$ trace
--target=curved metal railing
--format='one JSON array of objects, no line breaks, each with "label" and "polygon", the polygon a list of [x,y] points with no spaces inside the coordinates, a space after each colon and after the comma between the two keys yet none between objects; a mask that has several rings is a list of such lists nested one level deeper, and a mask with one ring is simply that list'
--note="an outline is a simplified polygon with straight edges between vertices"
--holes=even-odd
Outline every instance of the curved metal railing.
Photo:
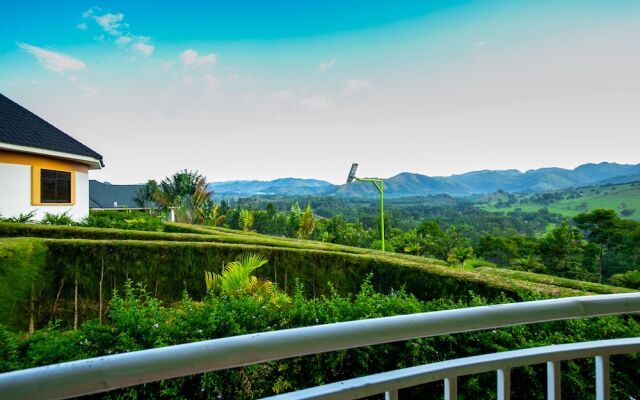
[{"label": "curved metal railing", "polygon": [[[640,312],[640,293],[576,297],[449,310],[345,322],[244,335],[106,356],[11,372],[0,374],[0,398],[23,399],[58,399],[103,392],[144,383],[293,357],[432,336],[551,321]],[[366,390],[374,389],[379,393],[385,392],[389,399],[397,398],[397,389],[413,385],[411,375],[415,371],[422,371],[419,379],[445,379],[445,395],[449,400],[456,397],[456,377],[475,372],[468,366],[475,365],[497,370],[498,399],[509,399],[509,367],[522,361],[527,365],[549,361],[549,385],[555,388],[551,393],[559,393],[559,360],[596,355],[599,399],[608,399],[608,355],[638,351],[638,338],[604,341],[521,350],[447,361],[449,367],[437,363],[365,377],[287,394],[279,398],[354,398],[371,394],[368,390],[363,394],[352,388],[366,382],[372,382]],[[387,381],[394,374],[407,377],[402,381]],[[441,375],[429,369],[439,365],[447,374]],[[553,348],[564,349],[566,353],[554,353]],[[337,385],[342,385],[345,392],[337,391]],[[328,390],[326,395],[317,397],[314,390],[321,394]],[[449,370],[452,365],[460,370]]]}]

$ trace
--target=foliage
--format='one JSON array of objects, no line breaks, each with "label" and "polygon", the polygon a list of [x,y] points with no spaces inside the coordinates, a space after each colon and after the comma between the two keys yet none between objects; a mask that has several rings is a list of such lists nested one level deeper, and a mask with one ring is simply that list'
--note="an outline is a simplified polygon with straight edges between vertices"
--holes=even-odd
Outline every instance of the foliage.
[{"label": "foliage", "polygon": [[114,228],[130,230],[149,231],[163,231],[164,225],[162,216],[152,214],[142,211],[121,211],[103,210],[101,211],[91,211],[88,217],[79,224],[82,226],[104,228]]},{"label": "foliage", "polygon": [[74,221],[70,216],[68,211],[58,214],[50,213],[46,212],[43,218],[39,223],[46,225],[73,225]]},{"label": "foliage", "polygon": [[[375,278],[369,277],[354,294],[342,295],[335,290],[316,298],[305,298],[302,286],[298,284],[289,302],[275,303],[266,298],[246,295],[230,296],[208,296],[199,302],[186,297],[168,307],[154,297],[144,286],[125,283],[123,294],[115,293],[111,301],[109,315],[104,326],[92,321],[81,325],[78,331],[67,331],[53,325],[28,336],[14,334],[0,327],[0,372],[86,358],[223,337],[345,321],[491,304],[485,299],[471,294],[466,301],[438,300],[423,302],[403,290],[396,290],[386,296],[375,291],[372,282]],[[295,358],[152,383],[103,394],[98,398],[193,399],[224,398],[251,399],[369,374],[456,358],[500,351],[571,342],[640,336],[640,325],[633,318],[605,317],[593,319],[516,326],[493,330],[426,338]],[[593,365],[585,360],[562,363],[563,395],[568,398],[587,398],[594,392]],[[612,356],[612,397],[627,398],[639,391],[637,372],[640,367],[637,356]],[[542,367],[512,369],[512,390],[522,399],[543,399],[546,370]],[[493,395],[485,389],[496,384],[494,375],[485,374],[459,379],[459,392],[469,398],[488,399]],[[443,395],[432,384],[411,389],[404,394],[411,398],[438,399]],[[496,302],[507,302],[506,298],[496,298]]]},{"label": "foliage", "polygon": [[[256,271],[257,277],[271,280],[288,293],[292,292],[294,279],[298,278],[304,283],[310,297],[327,293],[330,281],[341,294],[355,291],[354,282],[362,279],[369,273],[374,273],[376,287],[386,292],[404,285],[407,290],[422,299],[444,297],[457,299],[465,298],[470,291],[492,298],[503,292],[515,299],[525,299],[534,296],[553,297],[605,292],[624,292],[624,289],[603,285],[589,289],[582,289],[583,282],[560,279],[541,284],[531,280],[506,274],[487,273],[481,270],[451,268],[442,262],[409,255],[387,253],[320,242],[267,236],[218,228],[179,224],[166,224],[169,229],[194,233],[174,233],[43,225],[0,223],[0,236],[33,236],[57,238],[42,240],[46,250],[46,276],[42,279],[43,287],[36,295],[36,322],[39,327],[53,318],[68,323],[73,315],[74,281],[79,276],[80,321],[97,316],[98,284],[103,276],[103,299],[107,299],[112,289],[119,289],[128,277],[154,288],[154,294],[166,301],[176,301],[185,289],[197,299],[205,295],[205,286],[202,280],[202,269],[205,265],[213,272],[244,252],[258,252],[273,261]],[[24,312],[19,311],[16,319],[25,323]],[[53,314],[55,300],[60,297]]]},{"label": "foliage", "polygon": [[17,223],[35,223],[35,218],[36,212],[37,211],[33,210],[28,213],[21,213],[17,216],[11,217],[0,218],[0,222]]},{"label": "foliage", "polygon": [[22,326],[29,316],[28,305],[31,295],[40,293],[46,281],[46,272],[44,268],[46,248],[40,240],[34,239],[2,239],[0,243],[0,323],[13,327]]},{"label": "foliage", "polygon": [[243,231],[250,231],[253,225],[254,219],[253,214],[251,210],[244,209],[240,211],[239,216],[239,220],[240,226]]},{"label": "foliage", "polygon": [[300,214],[298,227],[296,230],[296,238],[308,239],[314,231],[315,227],[315,220],[311,204],[307,204],[304,211]]},{"label": "foliage", "polygon": [[141,208],[157,208],[158,204],[155,198],[156,193],[158,190],[158,183],[154,180],[149,180],[146,184],[137,190],[134,194],[133,198],[136,205]]},{"label": "foliage", "polygon": [[271,281],[263,279],[259,279],[251,274],[257,269],[267,263],[268,259],[259,254],[251,253],[246,253],[239,256],[238,259],[227,264],[223,269],[221,274],[205,271],[206,285],[207,291],[219,295],[237,296],[243,294],[256,295],[270,297],[274,292],[275,288]]},{"label": "foliage", "polygon": [[449,251],[448,256],[448,263],[461,264],[464,269],[465,263],[468,259],[473,258],[473,248],[469,247],[454,247]]},{"label": "foliage", "polygon": [[640,290],[640,270],[631,270],[633,271],[628,271],[622,274],[613,274],[609,280],[613,285],[621,286],[633,289]]},{"label": "foliage", "polygon": [[196,171],[189,171],[185,169],[170,176],[163,179],[158,186],[152,197],[165,210],[172,207],[176,210],[176,217],[179,222],[204,224],[206,222],[213,204],[211,198],[212,192],[208,190],[208,185],[205,177],[200,174]]}]

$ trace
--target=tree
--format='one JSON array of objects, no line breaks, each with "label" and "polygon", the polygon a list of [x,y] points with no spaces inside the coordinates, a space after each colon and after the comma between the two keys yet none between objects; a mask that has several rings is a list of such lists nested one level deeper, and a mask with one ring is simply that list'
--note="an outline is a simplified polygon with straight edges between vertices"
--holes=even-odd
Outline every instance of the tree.
[{"label": "tree", "polygon": [[538,273],[544,271],[544,266],[538,256],[529,255],[525,257],[514,260],[513,266],[517,269],[523,270],[529,272],[534,272]]},{"label": "tree", "polygon": [[465,262],[473,257],[473,249],[470,247],[454,247],[449,251],[447,261],[450,263],[458,263],[462,264],[463,269],[466,263]]},{"label": "tree", "polygon": [[134,201],[138,207],[143,208],[148,208],[152,207],[154,208],[158,207],[158,203],[155,201],[154,196],[158,188],[158,183],[154,180],[148,180],[146,184],[137,190],[134,194]]},{"label": "tree", "polygon": [[605,256],[617,246],[621,240],[620,229],[618,229],[620,225],[620,219],[616,214],[614,210],[601,209],[597,209],[590,212],[577,215],[574,219],[576,225],[585,235],[588,241],[599,246],[599,251],[597,263],[598,267],[598,282],[602,282],[603,272],[605,265]]},{"label": "tree", "polygon": [[300,226],[300,222],[302,211],[298,202],[292,204],[288,217],[287,222],[289,226],[291,232],[295,235],[298,230]]},{"label": "tree", "polygon": [[640,290],[640,270],[631,270],[633,271],[628,271],[624,273],[615,274],[609,279],[610,283],[617,286],[621,286],[629,288],[634,289]]},{"label": "tree", "polygon": [[554,275],[572,278],[576,276],[580,267],[581,263],[583,248],[583,238],[580,232],[576,229],[571,227],[566,220],[540,240],[538,248],[539,253],[547,272]]},{"label": "tree", "polygon": [[213,192],[208,190],[208,185],[205,177],[201,175],[196,171],[189,171],[185,169],[173,175],[162,180],[152,198],[165,209],[172,207],[176,208],[176,215],[179,222],[194,223],[205,223],[208,211],[211,209],[212,203],[211,196]]},{"label": "tree", "polygon": [[211,207],[208,211],[206,215],[206,224],[213,226],[219,226],[226,218],[226,216],[221,214],[219,210],[220,210],[219,206],[217,204],[213,203],[212,203]]},{"label": "tree", "polygon": [[247,209],[242,209],[239,213],[239,220],[240,226],[243,231],[250,231],[253,225],[254,221],[254,216],[252,211]]},{"label": "tree", "polygon": [[306,239],[310,237],[314,230],[315,225],[315,221],[313,211],[310,204],[308,203],[303,213],[300,215],[299,220],[298,228],[296,232],[296,237]]}]

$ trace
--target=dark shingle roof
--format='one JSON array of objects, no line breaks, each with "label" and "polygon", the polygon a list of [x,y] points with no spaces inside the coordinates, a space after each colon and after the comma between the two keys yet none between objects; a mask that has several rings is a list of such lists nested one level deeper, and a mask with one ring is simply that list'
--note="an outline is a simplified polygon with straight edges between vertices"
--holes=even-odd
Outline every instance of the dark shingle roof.
[{"label": "dark shingle roof", "polygon": [[1,94],[0,95],[0,142],[17,145],[37,148],[91,157],[97,159],[102,163],[102,156],[96,152],[60,130],[28,110]]},{"label": "dark shingle roof", "polygon": [[118,202],[118,207],[128,206],[130,208],[138,207],[135,202],[134,197],[136,191],[145,185],[113,185],[93,180],[89,180],[89,190],[90,208],[114,208],[114,202]]}]

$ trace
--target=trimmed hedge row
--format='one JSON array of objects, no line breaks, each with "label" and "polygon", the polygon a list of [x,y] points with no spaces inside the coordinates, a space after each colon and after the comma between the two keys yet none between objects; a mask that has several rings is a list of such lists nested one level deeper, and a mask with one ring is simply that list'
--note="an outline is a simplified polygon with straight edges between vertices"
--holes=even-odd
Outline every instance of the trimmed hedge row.
[{"label": "trimmed hedge row", "polygon": [[551,275],[506,269],[502,268],[480,267],[476,271],[497,276],[544,284],[548,285],[575,289],[588,292],[602,294],[629,293],[637,291],[631,289],[585,281],[575,280]]},{"label": "trimmed hedge row", "polygon": [[[471,292],[492,299],[503,293],[516,300],[535,298],[582,295],[587,292],[501,277],[429,263],[397,259],[392,256],[353,254],[290,248],[218,243],[164,241],[61,239],[23,239],[31,242],[40,240],[46,248],[46,258],[38,268],[43,271],[42,286],[37,294],[36,319],[40,325],[57,318],[67,322],[73,319],[75,284],[77,280],[81,320],[94,318],[98,313],[100,294],[104,305],[113,290],[121,288],[126,279],[144,283],[155,296],[168,303],[178,300],[185,291],[194,298],[202,298],[205,293],[204,270],[220,272],[222,266],[245,252],[260,252],[271,261],[257,271],[257,275],[273,281],[291,294],[296,279],[303,283],[309,296],[327,295],[331,286],[342,293],[353,293],[368,274],[373,273],[373,283],[380,290],[385,292],[402,287],[422,300],[445,298],[466,301]],[[24,301],[21,315],[28,314]],[[12,327],[25,330],[25,323]],[[102,292],[98,289],[102,280]]]},{"label": "trimmed hedge row", "polygon": [[196,242],[201,241],[214,241],[216,236],[211,236],[191,234],[181,234],[161,232],[118,229],[116,228],[101,228],[55,225],[24,224],[0,222],[0,237],[31,237],[48,238],[71,239],[77,239],[77,238],[98,240],[103,239],[114,239],[127,240],[131,239],[140,240],[190,241]]},{"label": "trimmed hedge row", "polygon": [[[545,297],[574,296],[595,293],[621,293],[629,290],[609,286],[498,269],[484,268],[465,270],[447,266],[443,262],[419,257],[317,242],[267,236],[258,234],[169,223],[169,229],[201,233],[151,232],[111,229],[0,223],[0,236],[21,235],[54,238],[50,239],[6,239],[0,241],[18,243],[23,240],[31,246],[37,243],[46,255],[31,263],[40,274],[35,315],[39,325],[55,319],[71,321],[73,316],[75,288],[77,279],[79,299],[78,309],[82,319],[94,318],[98,313],[99,285],[102,280],[102,304],[106,304],[112,291],[120,288],[127,277],[144,284],[157,296],[168,303],[179,299],[184,291],[199,299],[205,294],[204,270],[219,272],[222,266],[244,252],[261,252],[271,261],[258,271],[258,275],[275,282],[290,293],[295,278],[303,282],[309,296],[326,294],[330,283],[341,293],[352,293],[368,273],[374,273],[374,283],[379,290],[387,291],[402,287],[421,299],[447,298],[465,300],[473,292],[491,299],[503,292],[515,300]],[[2,308],[14,310],[13,316],[0,318],[0,323],[8,323],[14,328],[25,329],[29,312],[29,294],[21,289],[12,301],[3,301]],[[0,271],[6,268],[0,264]]]}]

